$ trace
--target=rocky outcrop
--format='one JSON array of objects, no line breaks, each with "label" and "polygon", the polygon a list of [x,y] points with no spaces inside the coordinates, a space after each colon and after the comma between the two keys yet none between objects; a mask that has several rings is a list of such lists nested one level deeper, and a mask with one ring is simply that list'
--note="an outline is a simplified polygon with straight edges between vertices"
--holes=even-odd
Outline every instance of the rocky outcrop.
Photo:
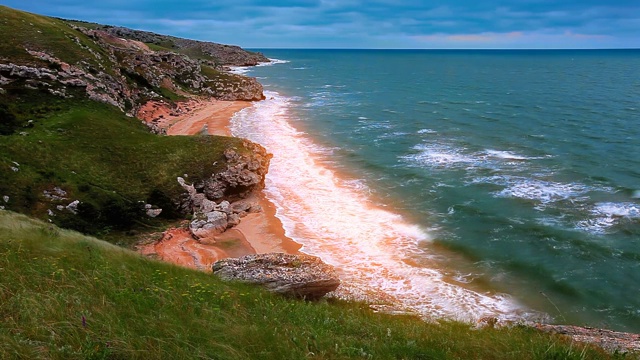
[{"label": "rocky outcrop", "polygon": [[200,53],[208,55],[214,59],[215,65],[241,66],[254,66],[261,62],[267,62],[270,60],[262,54],[257,52],[249,52],[237,46],[198,41],[157,34],[149,32],[119,27],[104,26],[99,29],[109,34],[118,37],[157,45],[170,48],[179,51],[188,51],[194,53]]},{"label": "rocky outcrop", "polygon": [[604,329],[566,325],[537,324],[535,327],[544,332],[568,336],[573,340],[578,342],[594,344],[610,352],[626,353],[629,352],[635,353],[640,352],[640,334],[636,334],[619,332]]},{"label": "rocky outcrop", "polygon": [[[263,56],[247,52],[239,48],[215,44],[177,39],[175,44],[196,44],[201,48],[212,53],[210,60],[202,61],[177,52],[167,51],[153,51],[141,41],[123,39],[104,31],[72,26],[78,33],[70,37],[69,46],[79,46],[86,55],[84,59],[76,62],[66,62],[46,51],[24,48],[31,56],[33,61],[12,62],[8,59],[0,59],[0,84],[4,93],[7,88],[21,88],[38,89],[65,98],[83,94],[90,99],[115,106],[131,115],[150,99],[169,99],[177,97],[202,96],[225,100],[255,101],[264,99],[262,86],[256,79],[222,71],[222,65],[255,64],[259,61],[267,61]],[[220,62],[213,55],[219,54],[230,54]]]},{"label": "rocky outcrop", "polygon": [[272,154],[268,153],[265,148],[258,144],[248,141],[243,141],[243,150],[230,148],[224,151],[224,155],[226,159],[226,169],[220,172],[214,174],[208,179],[193,185],[193,191],[189,188],[186,189],[190,194],[183,206],[183,208],[194,210],[199,208],[201,203],[205,199],[213,201],[227,200],[231,202],[247,198],[252,191],[264,189],[264,180],[267,173]]},{"label": "rocky outcrop", "polygon": [[194,184],[188,184],[183,177],[178,177],[178,182],[186,191],[180,206],[183,213],[192,215],[192,220],[189,227],[194,236],[201,239],[219,234],[240,223],[242,217],[249,213],[262,211],[260,207],[255,200],[249,199],[251,194],[264,188],[264,181],[272,155],[268,153],[261,145],[247,141],[243,141],[243,149],[236,149],[230,148],[225,150],[226,166],[225,170],[215,173],[209,178]]},{"label": "rocky outcrop", "polygon": [[232,74],[226,74],[226,81],[218,81],[211,84],[211,88],[215,97],[220,100],[231,101],[241,100],[242,101],[257,101],[266,99],[263,93],[263,86],[254,78]]},{"label": "rocky outcrop", "polygon": [[231,258],[218,261],[212,266],[213,274],[226,281],[239,281],[263,286],[269,291],[287,296],[315,300],[336,289],[339,285],[340,281],[333,267],[323,262],[319,258],[308,255],[294,255],[278,253],[262,254],[249,255],[239,258]]}]

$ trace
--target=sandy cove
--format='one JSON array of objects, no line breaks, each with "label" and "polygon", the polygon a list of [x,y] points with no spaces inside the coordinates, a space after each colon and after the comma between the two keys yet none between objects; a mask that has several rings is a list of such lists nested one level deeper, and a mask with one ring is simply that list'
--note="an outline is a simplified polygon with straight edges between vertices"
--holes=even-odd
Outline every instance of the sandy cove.
[{"label": "sandy cove", "polygon": [[[258,213],[251,213],[241,219],[240,224],[222,234],[206,239],[196,240],[186,227],[172,228],[164,232],[161,239],[152,243],[139,246],[140,253],[182,266],[211,272],[211,264],[220,259],[258,253],[279,252],[296,254],[301,246],[286,236],[280,220],[275,216],[276,208],[263,194],[254,194],[263,211]],[[231,136],[229,127],[231,118],[237,112],[253,104],[246,101],[190,100],[179,103],[175,108],[164,102],[149,102],[138,111],[137,116],[145,122],[152,122],[165,131],[169,135],[191,135],[202,134]]]}]

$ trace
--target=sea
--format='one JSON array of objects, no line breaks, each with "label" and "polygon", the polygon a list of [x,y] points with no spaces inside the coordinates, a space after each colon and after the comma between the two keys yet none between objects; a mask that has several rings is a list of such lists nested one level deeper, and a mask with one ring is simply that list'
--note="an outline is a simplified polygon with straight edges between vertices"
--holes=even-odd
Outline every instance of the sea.
[{"label": "sea", "polygon": [[486,316],[514,322],[537,321],[607,328],[640,333],[640,50],[345,50],[261,49],[272,62],[233,71],[255,77],[264,85],[266,99],[234,115],[231,133],[262,144],[274,155],[266,181],[266,195],[274,203],[287,235],[302,245],[302,252],[318,256],[338,269],[343,280],[364,291],[385,294],[400,300],[405,308],[431,319],[446,318],[474,322]]}]

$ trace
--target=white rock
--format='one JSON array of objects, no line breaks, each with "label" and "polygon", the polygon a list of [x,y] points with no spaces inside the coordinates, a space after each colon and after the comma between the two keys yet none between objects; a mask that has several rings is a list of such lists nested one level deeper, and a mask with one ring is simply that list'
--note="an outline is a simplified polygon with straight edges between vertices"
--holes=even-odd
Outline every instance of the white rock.
[{"label": "white rock", "polygon": [[78,200],[76,200],[70,203],[66,206],[66,209],[75,214],[77,214],[77,208],[80,203],[80,201]]}]

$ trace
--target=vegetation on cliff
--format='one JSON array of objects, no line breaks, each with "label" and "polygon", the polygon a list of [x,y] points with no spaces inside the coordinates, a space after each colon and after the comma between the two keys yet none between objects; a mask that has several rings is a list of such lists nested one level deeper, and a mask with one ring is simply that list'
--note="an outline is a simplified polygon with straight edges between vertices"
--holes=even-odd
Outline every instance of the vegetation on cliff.
[{"label": "vegetation on cliff", "polygon": [[365,304],[328,301],[310,302],[290,300],[247,285],[223,282],[208,274],[146,259],[119,247],[10,212],[0,210],[0,358],[59,359],[338,359],[354,358],[375,359],[596,359],[623,358],[524,327],[479,330],[465,324],[448,322],[426,323],[416,318],[373,313]]},{"label": "vegetation on cliff", "polygon": [[[0,207],[38,217],[86,233],[105,236],[115,232],[121,235],[134,228],[146,229],[162,222],[145,215],[147,209],[161,208],[160,218],[169,219],[177,218],[179,197],[185,192],[175,179],[186,176],[189,183],[202,182],[210,175],[226,168],[225,150],[230,148],[243,153],[250,152],[239,139],[220,137],[162,137],[154,135],[138,120],[127,115],[149,99],[169,102],[182,97],[204,95],[227,99],[239,95],[253,100],[262,96],[262,87],[253,79],[226,73],[179,53],[145,50],[144,44],[127,41],[97,30],[77,27],[62,20],[35,15],[0,6],[0,30],[4,35],[0,47],[0,182]],[[220,58],[217,63],[229,63],[230,59]]]}]

